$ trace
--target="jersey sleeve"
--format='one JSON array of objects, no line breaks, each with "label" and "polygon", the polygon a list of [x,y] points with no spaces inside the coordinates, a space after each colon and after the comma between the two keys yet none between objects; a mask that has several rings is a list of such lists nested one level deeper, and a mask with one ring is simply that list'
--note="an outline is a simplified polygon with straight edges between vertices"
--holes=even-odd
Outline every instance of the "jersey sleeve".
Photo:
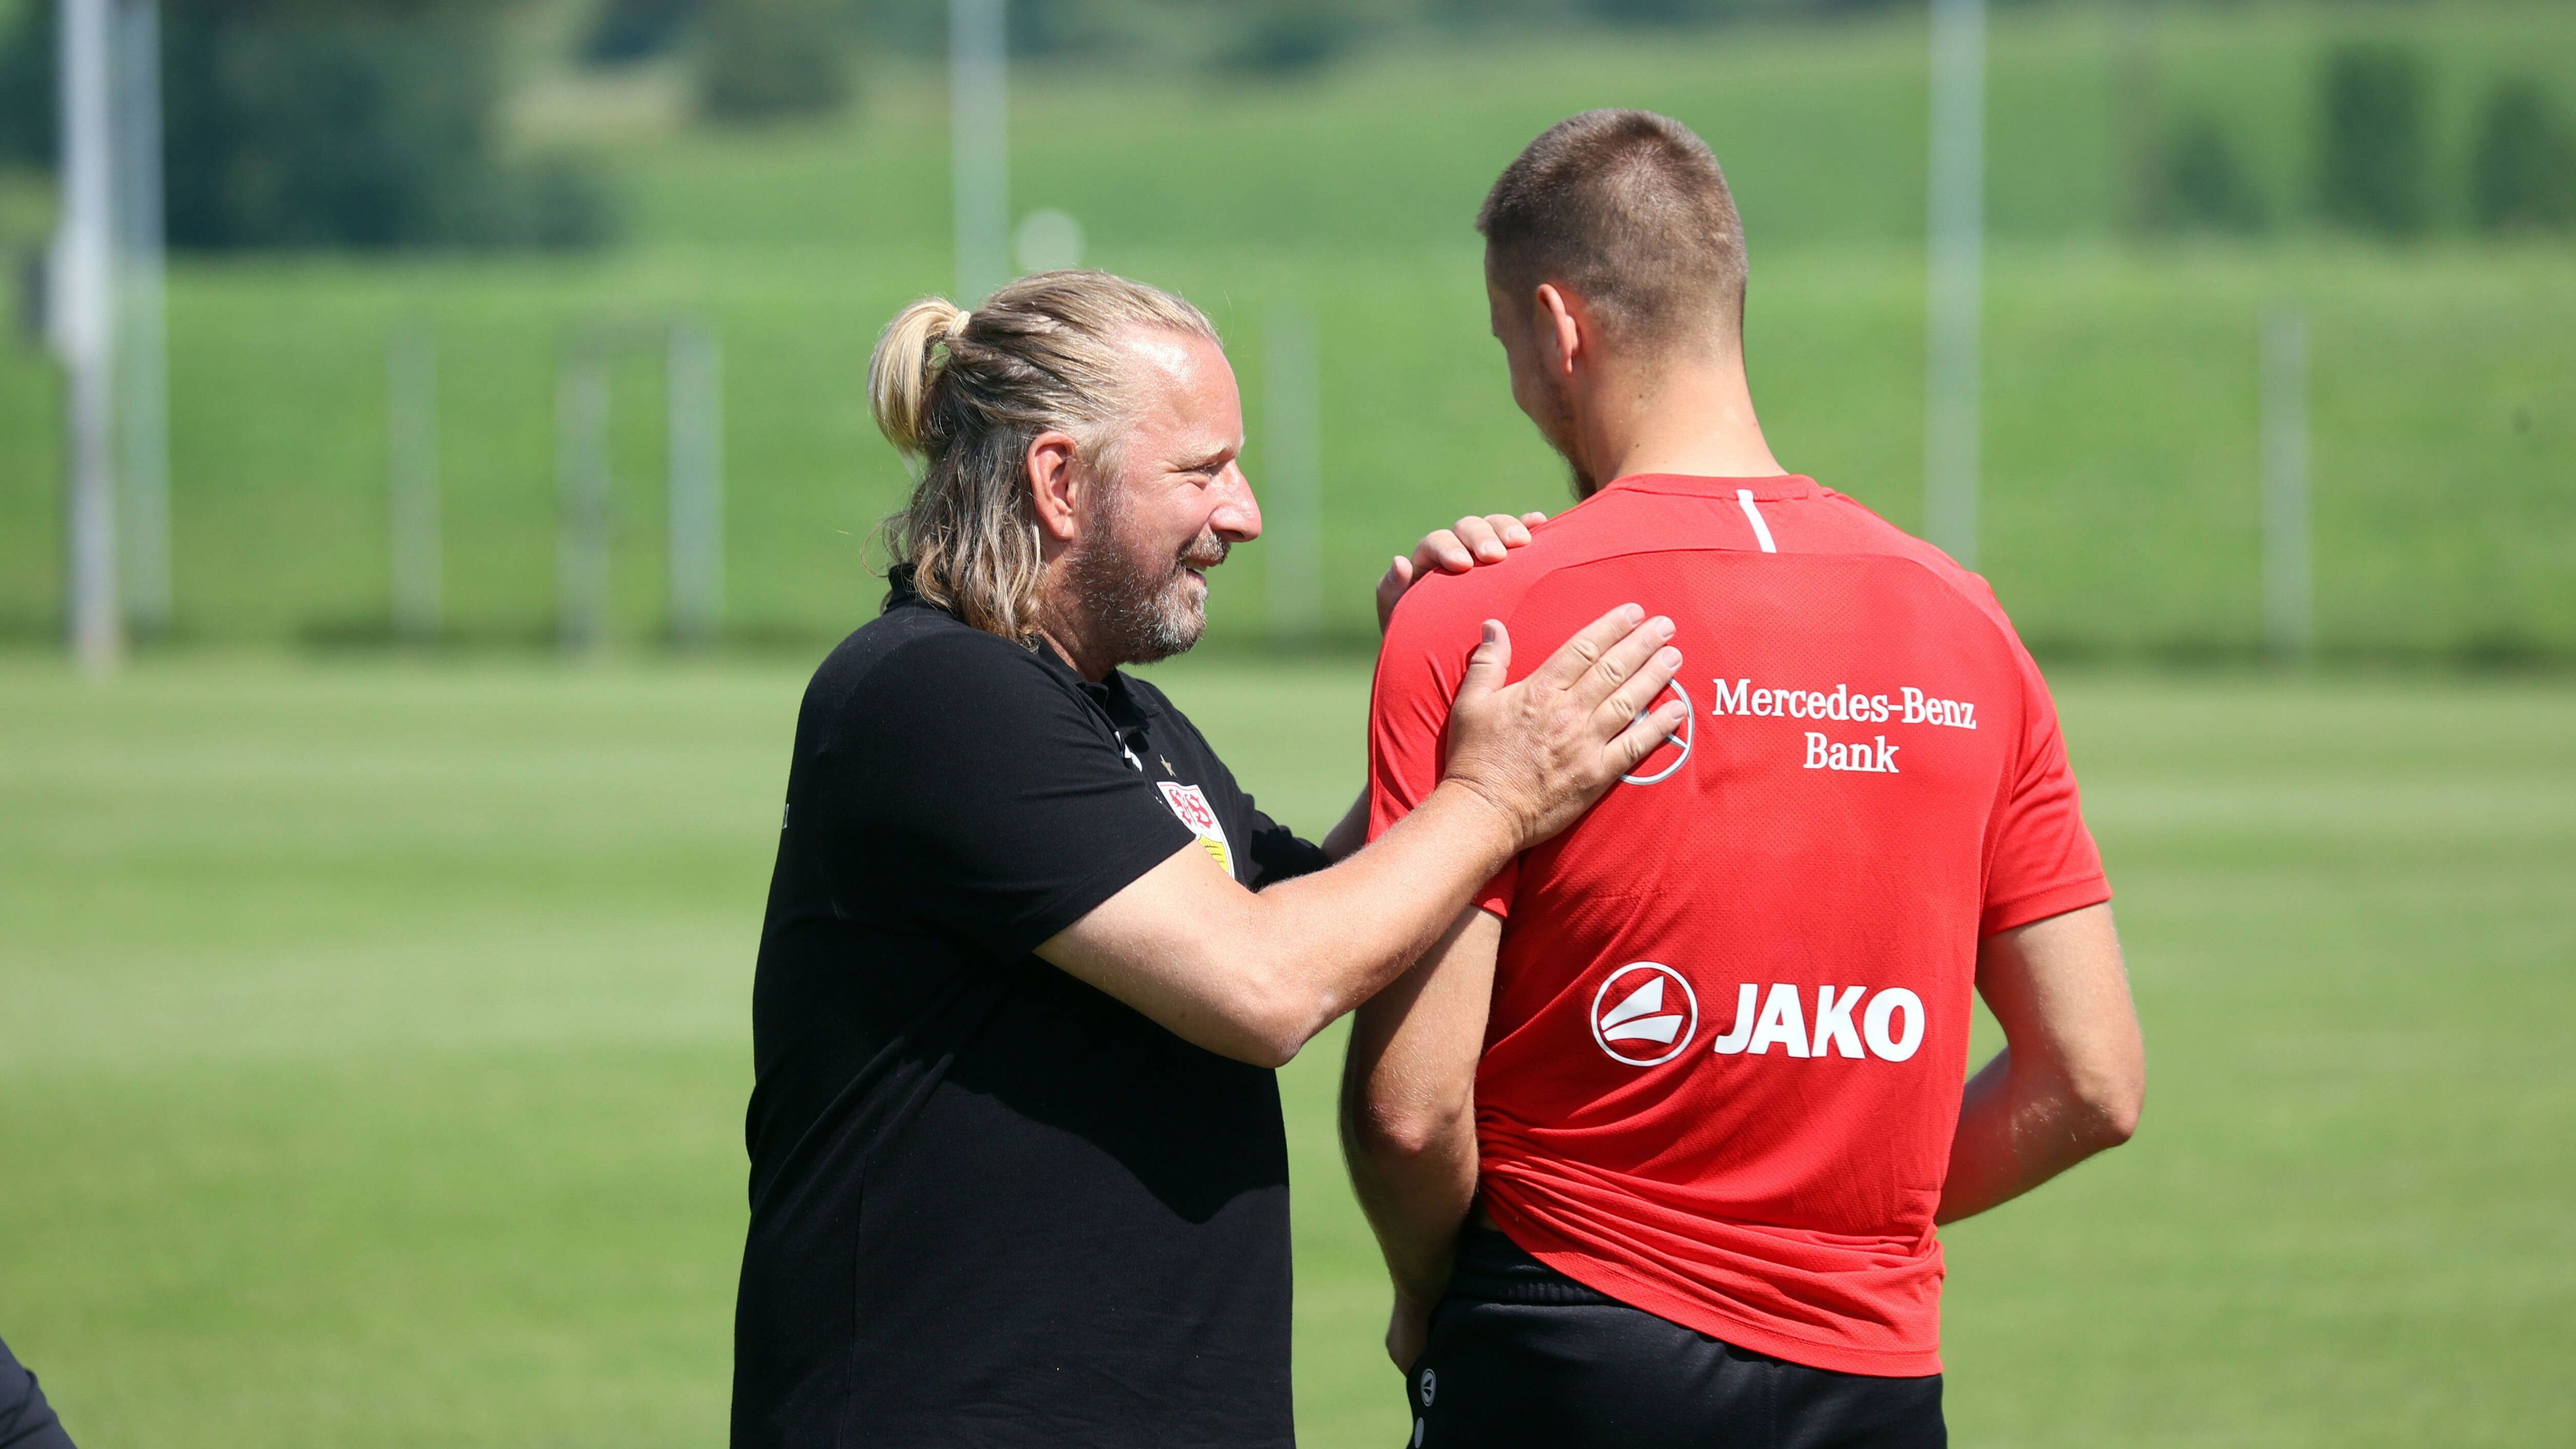
[{"label": "jersey sleeve", "polygon": [[[1448,715],[1468,659],[1478,642],[1483,618],[1435,578],[1413,588],[1399,605],[1381,647],[1371,698],[1368,838],[1374,841],[1425,800],[1441,780]],[[1474,905],[1506,918],[1519,876],[1517,856],[1475,898]]]},{"label": "jersey sleeve", "polygon": [[1986,890],[1980,921],[1981,938],[2111,898],[2098,848],[2082,818],[2078,787],[2070,766],[2052,697],[2036,665],[2016,639],[2012,644],[2023,696],[2021,730],[2012,777],[2003,790],[1990,840]]},{"label": "jersey sleeve", "polygon": [[1023,956],[1194,840],[1081,699],[1006,640],[953,636],[910,644],[886,658],[839,708],[817,762],[816,823],[833,852],[893,874],[920,911],[1004,958]]}]

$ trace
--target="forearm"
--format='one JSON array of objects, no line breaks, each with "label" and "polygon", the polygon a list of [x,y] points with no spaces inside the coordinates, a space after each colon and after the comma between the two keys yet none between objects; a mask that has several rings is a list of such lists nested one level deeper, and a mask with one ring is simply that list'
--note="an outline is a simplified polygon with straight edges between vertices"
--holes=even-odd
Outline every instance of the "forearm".
[{"label": "forearm", "polygon": [[1478,1180],[1478,1161],[1472,1113],[1459,1114],[1418,1147],[1396,1148],[1380,1136],[1374,1140],[1363,1120],[1346,1113],[1343,1122],[1344,1146],[1356,1196],[1374,1232],[1399,1299],[1426,1308],[1445,1290],[1459,1233],[1471,1209]]},{"label": "forearm", "polygon": [[2008,1047],[1978,1072],[1965,1089],[1936,1221],[1947,1224],[1986,1211],[2029,1191],[2092,1156],[2128,1140],[2135,1124],[2086,1099],[2065,1074],[2017,1061]]},{"label": "forearm", "polygon": [[1937,1221],[1954,1222],[2006,1202],[2133,1135],[2142,1108],[2145,1076],[2144,1049],[2108,904],[2087,907],[1993,935],[1980,944],[1977,986],[2005,1033],[2006,1045],[1965,1087]]},{"label": "forearm", "polygon": [[1457,1235],[1472,1206],[1479,1170],[1474,1114],[1474,1084],[1490,1008],[1502,921],[1484,911],[1471,911],[1404,976],[1360,1008],[1354,1019],[1343,1082],[1341,1123],[1344,1148],[1357,1196],[1375,1231],[1402,1309],[1407,1304],[1426,1309],[1446,1286]]},{"label": "forearm", "polygon": [[1379,992],[1441,938],[1461,916],[1474,892],[1501,870],[1518,846],[1517,832],[1506,815],[1463,784],[1446,783],[1378,840],[1326,871],[1281,884],[1255,896],[1247,943],[1270,991],[1294,1004],[1298,1043]]},{"label": "forearm", "polygon": [[1375,844],[1340,865],[1254,893],[1243,890],[1194,844],[1181,849],[1109,901],[1037,948],[1037,955],[1116,997],[1195,1045],[1253,1064],[1282,1066],[1316,1033],[1393,979],[1457,917],[1467,900],[1518,848],[1520,829],[1508,815],[1465,784],[1446,782]]},{"label": "forearm", "polygon": [[1365,843],[1369,817],[1368,794],[1364,788],[1344,815],[1319,843],[1328,862],[1338,863],[1357,853]]},{"label": "forearm", "polygon": [[1194,844],[1185,845],[1035,948],[1037,955],[1130,1006],[1187,1041],[1249,1063],[1281,1065],[1321,1028],[1384,986],[1452,923],[1471,897],[1516,852],[1563,829],[1676,727],[1682,706],[1651,704],[1680,663],[1668,619],[1645,620],[1635,606],[1622,606],[1575,635],[1532,675],[1508,686],[1509,640],[1500,624],[1489,620],[1450,708],[1446,776],[1418,807],[1369,848],[1326,870],[1255,893],[1245,890]]}]

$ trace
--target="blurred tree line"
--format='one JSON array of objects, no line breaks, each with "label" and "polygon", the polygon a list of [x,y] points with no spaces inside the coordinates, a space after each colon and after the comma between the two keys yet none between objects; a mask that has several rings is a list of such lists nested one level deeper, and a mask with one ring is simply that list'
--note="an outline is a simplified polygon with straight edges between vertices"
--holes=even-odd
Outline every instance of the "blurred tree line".
[{"label": "blurred tree line", "polygon": [[[1896,7],[1921,0],[1009,0],[1013,52],[1026,56],[1125,51],[1192,54],[1233,69],[1292,72],[1320,67],[1391,31],[1425,27],[1465,30],[1561,24],[1649,27],[1695,26],[1768,15],[1852,13]],[[947,0],[601,0],[583,52],[595,64],[631,64],[701,43],[703,54],[719,54],[729,45],[762,29],[818,37],[815,15],[836,16],[845,37],[874,48],[918,55],[936,54],[947,42]]]},{"label": "blurred tree line", "polygon": [[[2576,128],[2539,80],[2509,75],[2492,82],[2470,154],[2457,166],[2434,154],[2428,132],[2430,74],[2419,56],[2396,46],[2352,46],[2329,51],[2319,65],[2311,194],[2283,202],[2266,196],[2233,133],[2211,116],[2185,115],[2162,136],[2163,117],[2152,118],[2132,160],[2135,219],[2145,231],[2260,232],[2288,213],[2306,212],[2342,228],[2403,239],[2430,230],[2440,189],[2466,188],[2468,220],[2483,232],[2576,231]],[[1592,26],[1644,31],[1793,16],[1832,17],[1922,3],[1918,0],[1009,0],[1012,48],[1027,57],[1178,53],[1236,71],[1285,77],[1312,71],[1393,32]],[[852,94],[846,52],[855,47],[936,57],[947,43],[947,0],[600,0],[582,52],[592,64],[623,65],[694,49],[701,111],[718,119],[756,119],[834,110]],[[2132,26],[2143,26],[2163,0],[2123,0]]]},{"label": "blurred tree line", "polygon": [[[2465,201],[2464,214],[2473,228],[2485,233],[2576,232],[2576,125],[2537,77],[2509,74],[2490,81],[2467,152],[2455,165],[2435,152],[2430,130],[2434,77],[2421,55],[2403,46],[2375,43],[2338,46],[2323,55],[2318,72],[2311,204],[2316,216],[2341,229],[2403,241],[2432,231],[2447,186]],[[2214,117],[2184,117],[2138,179],[2137,211],[2151,229],[2248,233],[2266,229],[2281,208],[2263,194],[2233,134]]]},{"label": "blurred tree line", "polygon": [[[161,57],[168,237],[173,246],[190,249],[592,246],[611,237],[616,216],[604,177],[566,156],[510,156],[500,132],[500,27],[506,0],[163,0]],[[0,156],[44,168],[53,164],[58,118],[56,0],[19,0],[0,46]]]},{"label": "blurred tree line", "polygon": [[[1859,11],[1905,0],[1009,0],[1009,33],[1013,53],[1027,57],[1137,54],[1204,61],[1229,70],[1284,75],[1316,70],[1374,40],[1407,27],[1486,28],[1567,22],[1624,26],[1691,26],[1765,13]],[[750,122],[836,110],[853,96],[852,53],[872,50],[917,57],[938,56],[947,44],[948,0],[600,0],[579,49],[584,62],[609,68],[685,57],[691,62],[699,111],[714,120]]]},{"label": "blurred tree line", "polygon": [[[564,156],[513,156],[499,122],[509,0],[163,0],[170,238],[186,248],[595,245],[614,233],[613,197],[599,174]],[[2576,231],[2576,131],[2560,101],[2532,77],[2490,77],[2467,155],[2437,155],[2428,127],[2434,76],[2418,54],[2390,45],[2343,46],[2320,56],[2308,180],[2299,196],[2268,196],[2229,125],[2209,115],[2163,116],[2153,94],[2152,60],[2142,39],[2124,52],[2130,209],[2140,230],[2255,233],[2297,214],[2390,239],[2421,235],[2452,214],[2487,232]],[[1289,79],[1398,33],[1580,27],[1649,31],[1791,15],[1824,17],[1919,4],[1923,0],[1009,0],[1011,45],[1024,57],[1144,58]],[[701,116],[736,125],[829,114],[850,104],[868,54],[936,58],[947,45],[948,0],[582,0],[572,60],[587,67],[682,67]],[[51,164],[56,0],[0,0],[0,161]],[[2162,0],[2126,0],[2136,37]]]}]

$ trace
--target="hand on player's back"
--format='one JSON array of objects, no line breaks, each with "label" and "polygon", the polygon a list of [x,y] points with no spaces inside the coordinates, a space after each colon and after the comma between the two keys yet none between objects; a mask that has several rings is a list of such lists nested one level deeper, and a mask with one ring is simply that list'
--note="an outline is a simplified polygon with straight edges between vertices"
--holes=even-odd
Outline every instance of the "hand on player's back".
[{"label": "hand on player's back", "polygon": [[1376,600],[1382,635],[1388,625],[1397,602],[1414,583],[1433,572],[1464,574],[1481,565],[1496,563],[1531,541],[1529,526],[1546,521],[1546,514],[1534,511],[1517,516],[1500,514],[1462,517],[1451,528],[1436,530],[1423,538],[1410,557],[1396,556],[1376,587]]},{"label": "hand on player's back", "polygon": [[1680,651],[1667,646],[1675,631],[1671,620],[1628,603],[1580,631],[1520,683],[1506,685],[1512,644],[1502,623],[1488,619],[1451,709],[1446,775],[1494,804],[1513,822],[1522,850],[1545,840],[1572,824],[1620,776],[1634,769],[1684,720],[1686,709],[1677,701],[1650,709],[1683,662]]}]

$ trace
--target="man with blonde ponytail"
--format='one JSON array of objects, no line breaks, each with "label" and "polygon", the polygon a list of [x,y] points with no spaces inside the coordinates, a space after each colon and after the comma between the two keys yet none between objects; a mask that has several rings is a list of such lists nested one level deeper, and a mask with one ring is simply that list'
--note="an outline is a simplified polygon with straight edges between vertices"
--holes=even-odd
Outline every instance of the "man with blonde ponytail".
[{"label": "man with blonde ponytail", "polygon": [[[1505,860],[1563,828],[1664,739],[1680,713],[1653,705],[1679,665],[1667,622],[1624,604],[1589,622],[1523,681],[1505,686],[1512,641],[1494,624],[1457,690],[1444,778],[1407,820],[1362,850],[1357,814],[1315,846],[1267,820],[1179,710],[1120,667],[1184,651],[1203,631],[1207,572],[1259,533],[1234,380],[1212,326],[1186,301],[1104,273],[1058,272],[1022,279],[970,313],[934,298],[906,308],[880,338],[868,385],[879,427],[923,468],[912,499],[886,530],[895,559],[884,613],[847,638],[818,669],[801,709],[755,988],[750,1222],[737,1314],[733,1442],[739,1446],[1290,1446],[1286,1152],[1273,1069],[1429,946]],[[1526,537],[1511,520],[1465,521],[1389,572],[1385,605],[1419,572],[1469,566]]]}]

